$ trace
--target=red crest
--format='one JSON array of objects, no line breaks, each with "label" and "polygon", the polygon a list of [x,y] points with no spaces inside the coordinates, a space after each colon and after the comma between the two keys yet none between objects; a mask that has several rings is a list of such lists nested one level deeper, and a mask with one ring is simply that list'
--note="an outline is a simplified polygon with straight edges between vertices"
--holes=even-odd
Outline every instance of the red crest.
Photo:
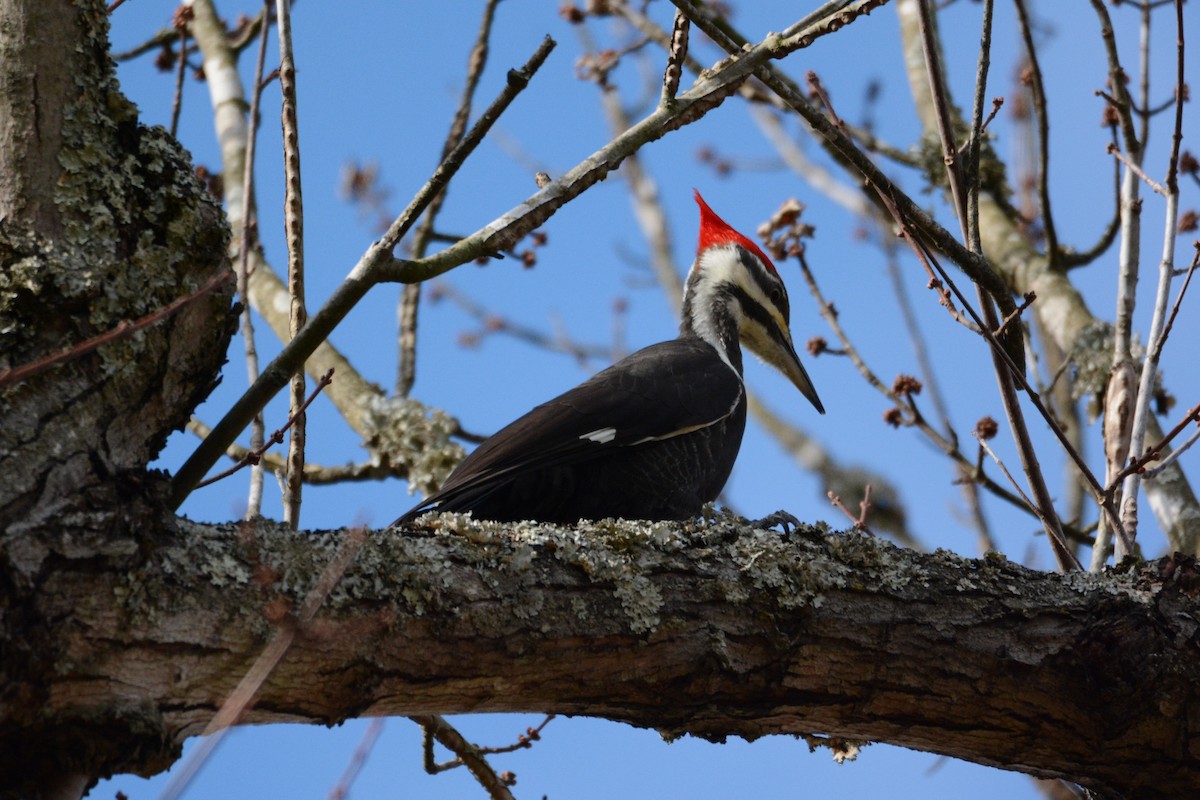
[{"label": "red crest", "polygon": [[776,273],[774,265],[761,249],[752,241],[731,227],[710,208],[698,191],[694,189],[694,197],[700,209],[700,219],[698,253],[714,246],[736,243],[758,256],[770,271]]}]

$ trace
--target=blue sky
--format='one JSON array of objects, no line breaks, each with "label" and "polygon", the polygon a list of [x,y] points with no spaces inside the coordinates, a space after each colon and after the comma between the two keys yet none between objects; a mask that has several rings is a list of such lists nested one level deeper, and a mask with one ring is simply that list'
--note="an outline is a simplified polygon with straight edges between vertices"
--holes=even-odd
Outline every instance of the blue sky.
[{"label": "blue sky", "polygon": [[[434,169],[458,97],[481,6],[478,2],[299,2],[293,16],[298,73],[309,303],[320,305],[376,235],[337,194],[341,170],[348,161],[375,162],[398,210]],[[689,740],[664,745],[656,734],[601,721],[557,719],[535,749],[496,759],[497,768],[517,771],[521,797],[761,797],[856,796],[1014,798],[1039,796],[1026,777],[886,746],[869,746],[856,763],[839,766],[790,737],[715,745]],[[690,264],[696,236],[695,186],[730,224],[749,234],[789,196],[799,197],[816,232],[808,259],[856,344],[885,381],[917,370],[878,248],[856,236],[858,222],[784,169],[737,99],[641,153],[663,199],[681,272]],[[503,317],[590,343],[611,343],[614,301],[628,302],[626,339],[631,349],[674,336],[677,324],[645,265],[647,247],[632,217],[626,184],[615,174],[550,219],[536,268],[526,271],[512,259],[459,269],[443,279]],[[464,169],[449,191],[438,229],[463,235],[481,227],[534,192],[534,170],[560,175],[610,139],[595,87],[574,76],[581,40],[551,2],[509,2],[499,6],[489,63],[477,95],[477,109],[487,103],[548,32],[560,46]],[[977,555],[950,464],[912,431],[890,429],[880,419],[888,404],[862,381],[845,359],[804,357],[829,414],[819,418],[789,383],[758,363],[748,364],[747,379],[771,405],[847,463],[868,466],[898,484],[913,531],[925,545]],[[1111,213],[1111,164],[1095,92],[1106,78],[1095,16],[1082,4],[1041,3],[1042,65],[1050,83],[1053,198],[1061,239],[1083,249],[1095,240]],[[497,335],[471,349],[458,340],[476,324],[447,302],[423,307],[416,398],[459,417],[468,430],[489,432],[598,369]],[[337,727],[275,726],[234,730],[194,784],[189,797],[320,796],[334,786],[367,722]],[[815,69],[845,118],[861,120],[867,81],[883,87],[873,116],[880,136],[905,147],[917,137],[892,8],[885,8],[784,62],[793,77]],[[906,255],[901,271],[951,402],[951,415],[964,438],[981,415],[1003,419],[986,348],[939,309],[918,265]],[[752,424],[726,495],[748,517],[786,508],[802,518],[845,524],[786,452]],[[355,797],[482,797],[463,773],[428,777],[421,771],[418,730],[405,720],[390,720],[354,792]],[[395,380],[395,287],[379,287],[360,304],[331,338],[367,378],[389,388]],[[386,524],[415,502],[401,481],[306,489],[303,525],[312,528]],[[271,262],[284,264],[277,85],[266,93],[258,185],[264,243]],[[958,2],[942,18],[953,89],[965,103],[974,80],[979,4]],[[320,399],[309,416],[309,459],[329,465],[363,459],[357,435]],[[989,500],[985,507],[999,543],[1011,558],[1048,569],[1052,557],[1031,519]],[[169,121],[173,80],[142,60],[120,66],[120,79],[148,124]],[[187,80],[179,137],[199,164],[219,167],[206,85]],[[1199,314],[1182,318],[1164,361],[1168,383],[1184,408],[1200,397],[1200,381],[1185,352],[1200,334]],[[113,14],[114,52],[131,47],[168,23],[173,6],[137,0]],[[1019,41],[1009,4],[998,4],[990,95],[1010,95]],[[234,479],[195,493],[182,510],[193,518],[214,521],[236,518],[244,505],[245,481]],[[734,21],[752,40],[794,22],[796,3],[742,2]],[[793,264],[778,265],[791,290],[795,339],[829,335]],[[1110,319],[1115,302],[1115,252],[1078,275],[1095,314]],[[480,742],[505,744],[538,716],[460,717],[463,733]],[[647,47],[643,63],[631,58],[616,76],[635,119],[646,112],[640,70],[661,74],[662,55]],[[211,425],[246,385],[235,340],[223,384],[196,413]],[[1153,274],[1161,249],[1162,200],[1148,195],[1143,212],[1144,274]],[[1154,99],[1168,98],[1171,61],[1169,16],[1157,17]],[[124,776],[98,786],[92,797],[152,798],[165,782]],[[1129,9],[1112,9],[1125,62],[1135,65],[1136,19]],[[745,166],[721,177],[696,158],[705,146]],[[196,442],[181,432],[162,455],[162,467],[177,467]],[[1163,175],[1167,131],[1159,127],[1151,141],[1148,172]],[[1003,111],[992,127],[1001,156],[1012,154],[1009,119]],[[1064,470],[1058,451],[1047,449],[1043,463],[1058,492]],[[1137,320],[1144,333],[1153,286],[1143,284]],[[695,34],[692,51],[707,64],[720,56]],[[280,517],[279,493],[269,484],[264,514]],[[270,430],[287,416],[281,401],[268,408]],[[260,324],[260,351],[272,355],[278,347]],[[603,21],[592,32],[606,47],[616,39]],[[1145,541],[1153,554],[1163,543],[1150,521]],[[258,8],[221,2],[225,17]],[[889,165],[914,194],[918,178]],[[670,6],[657,1],[651,15],[669,21]],[[1003,432],[996,450],[1017,464]],[[824,161],[814,143],[800,139],[809,156]],[[1088,461],[1099,470],[1102,457],[1093,443]],[[1197,206],[1194,184],[1182,206]],[[242,75],[252,76],[252,56],[246,55]]]}]

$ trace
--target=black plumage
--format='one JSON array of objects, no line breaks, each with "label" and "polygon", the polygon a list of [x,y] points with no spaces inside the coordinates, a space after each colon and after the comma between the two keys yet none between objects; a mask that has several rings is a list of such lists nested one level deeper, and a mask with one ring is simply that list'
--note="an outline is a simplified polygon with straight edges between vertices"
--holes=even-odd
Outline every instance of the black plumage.
[{"label": "black plumage", "polygon": [[440,490],[400,519],[401,524],[434,506],[440,511],[472,511],[477,518],[504,521],[534,519],[546,522],[573,522],[583,518],[680,519],[695,515],[703,504],[715,498],[726,481],[739,448],[745,423],[746,402],[740,377],[702,339],[691,337],[656,344],[634,353],[562,395],[532,410],[484,442],[459,465]]},{"label": "black plumage", "polygon": [[558,524],[609,517],[660,520],[692,518],[721,491],[733,467],[743,435],[747,410],[739,339],[786,374],[823,414],[823,410],[791,343],[786,292],[770,261],[760,250],[714,215],[697,195],[701,208],[700,248],[686,287],[679,338],[639,350],[565,393],[537,407],[485,441],[458,466],[439,490],[393,523],[406,524],[425,511],[472,512],[476,518],[507,522],[529,519]]}]

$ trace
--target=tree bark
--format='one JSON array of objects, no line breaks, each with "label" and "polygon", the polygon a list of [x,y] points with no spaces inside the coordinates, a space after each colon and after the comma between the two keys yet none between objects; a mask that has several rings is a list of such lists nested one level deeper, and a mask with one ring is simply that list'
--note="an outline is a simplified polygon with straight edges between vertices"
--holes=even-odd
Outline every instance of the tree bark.
[{"label": "tree bark", "polygon": [[[108,54],[106,9],[102,2],[0,0],[0,267],[0,369],[31,364],[163,308],[228,268],[224,251],[229,232],[221,210],[194,175],[186,152],[162,129],[140,126],[134,106],[120,94]],[[146,482],[145,466],[216,382],[230,332],[231,281],[224,290],[208,293],[164,321],[3,389],[0,399],[0,521],[4,547],[29,545],[33,537],[12,538],[73,510],[98,508],[112,500],[119,484]],[[94,491],[105,497],[87,507],[80,499]]]},{"label": "tree bark", "polygon": [[[514,529],[450,516],[431,532],[373,533],[316,618],[303,628],[244,720],[250,723],[297,721],[331,724],[362,715],[529,711],[590,715],[711,739],[818,733],[899,744],[1134,797],[1186,797],[1200,792],[1198,623],[1200,575],[1193,560],[1165,560],[1136,572],[1103,576],[1031,572],[998,556],[973,561],[946,553],[923,555],[855,534],[760,531],[724,517],[698,525],[602,523],[566,530],[525,524]],[[7,707],[0,725],[0,772],[11,782],[33,763],[60,772],[156,771],[169,765],[184,738],[201,730],[262,648],[286,609],[298,607],[345,532],[300,534],[269,522],[209,527],[181,520],[122,569],[99,568],[96,559],[62,561],[45,574],[30,604],[58,648],[37,673],[20,675],[17,696],[43,698],[32,726]]]},{"label": "tree bark", "polygon": [[[102,334],[113,334],[108,343],[92,351],[76,350],[65,362],[0,388],[0,717],[5,742],[0,773],[6,795],[76,796],[98,774],[91,746],[77,738],[44,736],[55,713],[49,669],[68,669],[62,626],[72,627],[72,610],[54,620],[40,614],[43,583],[63,568],[120,569],[139,560],[172,518],[164,513],[162,478],[145,470],[173,428],[179,428],[216,382],[230,333],[231,280],[151,326],[125,336],[119,329],[188,295],[228,269],[224,250],[229,232],[219,205],[195,178],[187,154],[163,129],[140,126],[134,106],[120,94],[108,53],[105,3],[58,0],[0,0],[0,371],[35,364]],[[117,708],[90,731],[128,743],[131,730]],[[74,595],[74,603],[103,605],[103,599]]]}]

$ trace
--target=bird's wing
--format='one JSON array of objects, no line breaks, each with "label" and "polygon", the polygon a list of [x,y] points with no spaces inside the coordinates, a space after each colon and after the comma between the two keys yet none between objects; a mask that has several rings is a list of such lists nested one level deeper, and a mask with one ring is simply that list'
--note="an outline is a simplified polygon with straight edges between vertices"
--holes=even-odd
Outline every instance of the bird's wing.
[{"label": "bird's wing", "polygon": [[708,344],[696,339],[677,339],[648,347],[629,356],[563,394],[539,406],[496,433],[470,454],[447,480],[440,491],[425,500],[397,521],[404,522],[454,496],[478,491],[523,471],[588,460],[615,448],[668,438],[715,424],[732,414],[744,393],[741,377]]}]

